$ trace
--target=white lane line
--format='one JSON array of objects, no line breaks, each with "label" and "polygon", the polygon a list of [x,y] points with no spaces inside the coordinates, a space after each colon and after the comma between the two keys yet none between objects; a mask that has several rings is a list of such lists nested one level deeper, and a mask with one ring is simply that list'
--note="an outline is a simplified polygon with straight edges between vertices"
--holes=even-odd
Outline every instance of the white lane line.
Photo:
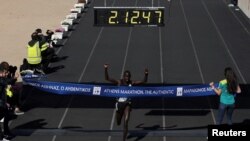
[{"label": "white lane line", "polygon": [[196,61],[199,71],[202,82],[202,83],[206,82],[204,80],[204,76],[202,72],[199,59],[197,54],[196,47],[194,43],[190,28],[188,22],[185,12],[183,5],[182,0],[180,0],[180,3],[184,17],[186,25],[190,39],[192,46]]},{"label": "white lane line", "polygon": [[[193,41],[192,34],[191,36],[191,31],[189,27],[189,26],[185,12],[182,1],[180,0],[181,5],[183,12],[185,20],[188,30],[188,31],[190,38],[194,51],[196,60],[199,68],[200,74],[202,81],[203,85],[205,82],[205,80],[201,69],[200,64],[197,53],[194,42]],[[210,109],[210,110],[212,117],[214,124],[215,122],[215,118],[214,113],[212,109],[211,107]],[[211,103],[208,97],[207,98],[207,99],[209,106],[212,107],[211,104]]]},{"label": "white lane line", "polygon": [[245,84],[247,83],[239,68],[239,67],[234,58],[231,52],[228,47],[228,46],[221,33],[212,16],[203,0],[201,0],[204,7],[207,13],[215,28],[217,32],[217,33],[219,36],[224,46],[224,47],[232,61],[239,74],[240,78],[242,79],[244,84]]}]

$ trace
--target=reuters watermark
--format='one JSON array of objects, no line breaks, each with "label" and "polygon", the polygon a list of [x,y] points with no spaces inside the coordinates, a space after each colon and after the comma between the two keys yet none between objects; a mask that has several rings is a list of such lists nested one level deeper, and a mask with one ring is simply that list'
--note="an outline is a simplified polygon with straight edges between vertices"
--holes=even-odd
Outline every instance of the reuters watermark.
[{"label": "reuters watermark", "polygon": [[250,141],[250,125],[209,125],[208,128],[208,138],[207,136],[208,141],[214,141],[220,139],[228,139],[230,138],[235,139],[239,139],[239,141]]}]

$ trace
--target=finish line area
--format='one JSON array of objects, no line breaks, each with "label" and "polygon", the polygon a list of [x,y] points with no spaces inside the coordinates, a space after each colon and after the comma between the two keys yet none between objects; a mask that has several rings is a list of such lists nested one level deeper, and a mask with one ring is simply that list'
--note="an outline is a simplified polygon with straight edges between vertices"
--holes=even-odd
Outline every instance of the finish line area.
[{"label": "finish line area", "polygon": [[[240,11],[235,11],[227,6],[227,0],[174,0],[170,1],[166,0],[105,0],[90,0],[85,11],[81,15],[78,22],[74,24],[74,27],[63,40],[63,45],[57,48],[57,55],[62,56],[67,56],[66,60],[49,64],[53,69],[63,65],[64,67],[42,77],[39,81],[80,84],[100,84],[113,86],[104,79],[104,64],[109,64],[109,76],[118,80],[126,69],[132,72],[132,80],[143,80],[145,67],[149,69],[148,84],[145,86],[173,86],[206,85],[213,81],[216,83],[223,79],[224,68],[229,66],[234,69],[239,79],[243,92],[236,99],[236,106],[233,118],[233,123],[238,125],[245,124],[250,125],[250,98],[249,93],[250,85],[250,55],[250,20]],[[115,97],[106,97],[86,95],[58,95],[51,92],[41,90],[28,85],[24,85],[22,100],[22,106],[25,113],[13,120],[10,125],[13,133],[17,135],[12,141],[45,141],[76,141],[80,140],[105,141],[113,141],[122,140],[122,133],[123,125],[117,127],[115,119]],[[184,97],[132,97],[132,108],[129,125],[128,141],[192,141],[205,141],[207,136],[207,125],[215,124],[218,109],[219,97],[215,95],[210,96]],[[157,7],[164,7],[164,26],[114,26],[94,26],[94,7],[103,7],[104,5],[108,7]]]}]

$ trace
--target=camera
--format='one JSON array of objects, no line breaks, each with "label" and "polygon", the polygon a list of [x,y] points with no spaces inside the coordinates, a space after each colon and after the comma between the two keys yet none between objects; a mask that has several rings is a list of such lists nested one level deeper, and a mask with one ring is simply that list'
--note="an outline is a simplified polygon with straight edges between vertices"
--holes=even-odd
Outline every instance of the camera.
[{"label": "camera", "polygon": [[16,70],[17,72],[17,67],[15,66],[10,65],[8,70],[9,74],[8,77],[10,78],[14,78],[15,76]]}]

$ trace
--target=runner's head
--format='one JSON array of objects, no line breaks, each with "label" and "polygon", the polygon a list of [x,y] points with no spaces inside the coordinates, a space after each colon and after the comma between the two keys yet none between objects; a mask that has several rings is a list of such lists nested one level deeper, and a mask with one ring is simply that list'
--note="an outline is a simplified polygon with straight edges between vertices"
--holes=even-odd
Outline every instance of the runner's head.
[{"label": "runner's head", "polygon": [[130,71],[126,70],[123,74],[123,79],[127,82],[129,82],[131,77],[131,75]]}]

